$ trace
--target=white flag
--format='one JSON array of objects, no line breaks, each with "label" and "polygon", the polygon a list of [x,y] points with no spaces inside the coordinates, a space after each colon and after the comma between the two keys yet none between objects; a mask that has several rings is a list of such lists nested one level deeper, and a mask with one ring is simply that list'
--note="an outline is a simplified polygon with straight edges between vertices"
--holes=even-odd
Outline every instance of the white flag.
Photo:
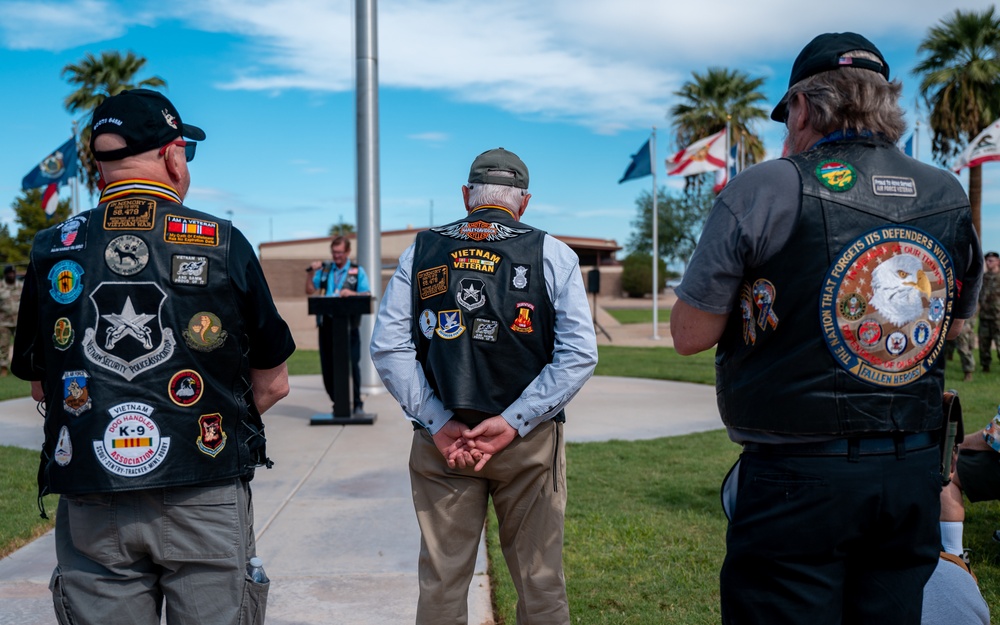
[{"label": "white flag", "polygon": [[688,176],[726,168],[726,153],[725,129],[717,133],[696,142],[679,151],[666,161],[667,175],[677,175]]},{"label": "white flag", "polygon": [[985,129],[971,141],[969,145],[956,162],[953,169],[956,174],[964,167],[973,167],[988,161],[1000,160],[1000,120],[997,120]]}]

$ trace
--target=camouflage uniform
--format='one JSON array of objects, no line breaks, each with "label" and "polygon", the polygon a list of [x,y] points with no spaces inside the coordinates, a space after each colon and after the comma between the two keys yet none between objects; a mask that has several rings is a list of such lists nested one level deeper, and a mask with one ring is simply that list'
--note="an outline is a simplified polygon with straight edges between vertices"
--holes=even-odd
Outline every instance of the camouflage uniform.
[{"label": "camouflage uniform", "polygon": [[4,280],[0,280],[0,366],[5,373],[10,364],[10,357],[22,286],[18,281],[11,285]]},{"label": "camouflage uniform", "polygon": [[979,341],[980,361],[984,371],[988,371],[992,360],[991,352],[993,344],[997,343],[998,357],[1000,359],[1000,273],[994,273],[986,271],[983,277],[983,281],[979,299]]},{"label": "camouflage uniform", "polygon": [[976,335],[974,317],[966,320],[962,330],[955,339],[947,341],[946,346],[947,359],[952,360],[954,351],[958,352],[963,373],[970,374],[975,371],[975,364],[973,353]]}]

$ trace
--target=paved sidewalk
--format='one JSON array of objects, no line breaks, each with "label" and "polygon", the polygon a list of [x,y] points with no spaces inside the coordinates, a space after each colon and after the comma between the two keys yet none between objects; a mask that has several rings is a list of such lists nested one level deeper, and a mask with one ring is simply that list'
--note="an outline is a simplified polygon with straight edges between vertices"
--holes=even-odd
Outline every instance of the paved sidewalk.
[{"label": "paved sidewalk", "polygon": [[[411,500],[407,465],[412,429],[389,394],[367,397],[365,407],[379,416],[373,426],[309,426],[310,416],[330,406],[320,376],[294,376],[290,396],[265,415],[269,454],[276,464],[272,470],[259,470],[253,484],[258,549],[272,582],[267,613],[268,625],[400,625],[413,623],[418,586],[416,572],[419,535]],[[713,386],[636,379],[594,377],[568,408],[567,441],[645,439],[720,428]],[[52,532],[0,561],[0,625],[48,625],[55,622],[47,584],[55,562]],[[41,420],[30,398],[0,402],[0,443],[38,449],[41,443]],[[482,549],[470,596],[470,625],[493,623]]]}]

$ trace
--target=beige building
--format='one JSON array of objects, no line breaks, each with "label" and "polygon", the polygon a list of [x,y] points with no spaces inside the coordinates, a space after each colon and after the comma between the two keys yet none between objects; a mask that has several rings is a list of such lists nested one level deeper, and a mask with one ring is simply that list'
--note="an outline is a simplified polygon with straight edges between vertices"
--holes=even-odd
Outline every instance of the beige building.
[{"label": "beige building", "polygon": [[[306,269],[313,260],[330,260],[329,246],[333,236],[263,243],[259,247],[260,261],[273,296],[281,314],[290,325],[298,348],[317,349],[315,320],[308,315],[305,291]],[[585,284],[589,270],[596,268],[600,270],[600,294],[620,296],[621,269],[613,255],[622,248],[613,240],[552,235],[571,247],[579,255]],[[427,228],[383,232],[381,240],[382,267],[381,271],[383,289],[395,270],[398,258],[407,247],[414,242],[417,233]],[[357,249],[356,235],[351,234],[351,260],[355,261]],[[373,270],[365,267],[370,276]]]}]

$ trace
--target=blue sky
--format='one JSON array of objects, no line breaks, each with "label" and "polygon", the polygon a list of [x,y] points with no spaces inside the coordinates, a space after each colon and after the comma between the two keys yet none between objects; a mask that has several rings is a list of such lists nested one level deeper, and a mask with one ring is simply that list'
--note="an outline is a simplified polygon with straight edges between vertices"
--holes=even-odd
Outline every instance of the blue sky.
[{"label": "blue sky", "polygon": [[[959,4],[934,0],[845,1],[808,8],[794,0],[704,0],[696,3],[673,0],[508,0],[499,4],[467,0],[382,0],[378,5],[380,101],[381,226],[388,230],[447,222],[463,214],[460,191],[473,157],[487,148],[502,146],[519,154],[530,168],[532,198],[525,220],[554,234],[612,238],[624,246],[632,231],[637,195],[652,186],[649,178],[617,184],[632,155],[658,127],[657,182],[680,189],[683,179],[664,176],[663,160],[676,150],[666,112],[676,102],[672,94],[694,72],[721,65],[764,77],[769,107],[784,93],[792,60],[805,43],[820,32],[854,30],[875,41],[887,58],[894,76],[902,80],[910,125],[919,117],[915,107],[917,47],[929,28],[956,8],[981,10],[992,2],[970,0]],[[61,75],[63,66],[104,50],[132,51],[149,59],[145,76],[161,76],[184,121],[201,126],[208,135],[191,167],[193,182],[186,204],[232,219],[253,243],[323,236],[335,221],[355,222],[353,0],[179,0],[165,2],[99,0],[27,1],[0,0],[0,79],[4,85],[5,150],[0,151],[0,221],[12,223],[11,201],[19,194],[21,177],[69,136],[73,119],[61,104],[71,88]],[[983,245],[1000,249],[1000,162],[984,165]],[[779,154],[785,128],[771,121],[759,127],[771,157]],[[930,143],[924,120],[920,136],[919,158],[930,163]]]}]

